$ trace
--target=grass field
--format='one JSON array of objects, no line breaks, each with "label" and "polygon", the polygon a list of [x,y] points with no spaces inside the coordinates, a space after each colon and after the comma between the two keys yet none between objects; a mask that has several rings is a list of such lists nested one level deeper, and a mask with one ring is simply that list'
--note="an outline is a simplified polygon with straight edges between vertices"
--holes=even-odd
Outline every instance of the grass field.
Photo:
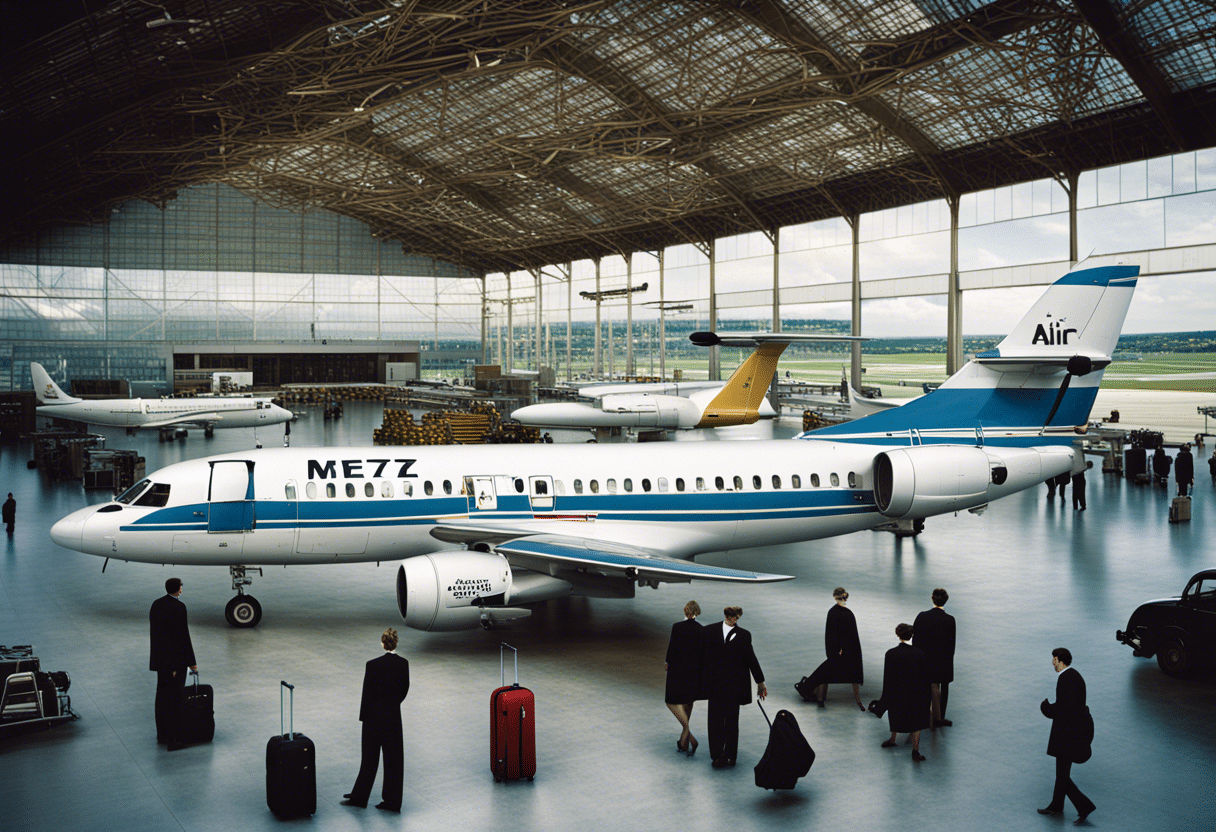
[{"label": "grass field", "polygon": [[[1141,360],[1117,361],[1108,367],[1103,382],[1103,388],[1216,393],[1216,355],[1203,353],[1143,354]],[[946,379],[945,356],[941,354],[909,353],[905,354],[878,354],[863,358],[864,385],[881,387],[885,396],[896,398],[920,395],[922,382],[940,383]],[[777,367],[781,376],[788,370],[791,378],[818,383],[838,383],[844,366],[847,371],[848,356],[834,355],[820,358],[783,359]],[[667,362],[668,377],[678,368],[686,379],[707,379],[706,360],[678,359],[669,358]],[[725,379],[751,351],[743,349],[723,349],[721,359],[722,375]],[[638,371],[643,375],[649,373],[649,361],[636,360]],[[1212,378],[1189,378],[1185,376],[1211,372]],[[575,366],[575,372],[588,372],[590,368]],[[624,360],[616,362],[618,374],[623,368]]]}]

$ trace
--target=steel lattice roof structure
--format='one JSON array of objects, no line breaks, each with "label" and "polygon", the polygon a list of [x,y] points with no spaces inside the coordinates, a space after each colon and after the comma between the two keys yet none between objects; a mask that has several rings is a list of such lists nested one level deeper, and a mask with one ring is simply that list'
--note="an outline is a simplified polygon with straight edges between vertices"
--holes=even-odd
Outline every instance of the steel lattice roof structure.
[{"label": "steel lattice roof structure", "polygon": [[295,209],[322,207],[360,220],[406,249],[482,271],[502,271],[660,247],[914,203],[1108,165],[1216,145],[1216,9],[1210,0],[684,0],[421,0],[80,0],[24,4],[7,25],[0,121],[6,144],[0,226],[9,242],[58,224],[104,221],[111,206],[136,197],[164,207],[181,187],[222,181],[268,203]]}]

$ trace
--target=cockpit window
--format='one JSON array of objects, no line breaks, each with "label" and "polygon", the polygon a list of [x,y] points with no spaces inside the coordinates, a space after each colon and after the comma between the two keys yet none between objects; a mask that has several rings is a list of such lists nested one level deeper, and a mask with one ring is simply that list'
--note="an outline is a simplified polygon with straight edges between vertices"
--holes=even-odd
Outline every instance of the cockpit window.
[{"label": "cockpit window", "polygon": [[162,507],[167,505],[170,491],[169,484],[153,483],[151,487],[146,491],[135,501],[135,505],[151,507]]},{"label": "cockpit window", "polygon": [[152,483],[148,478],[140,481],[128,489],[116,498],[117,503],[132,504],[134,500]]}]

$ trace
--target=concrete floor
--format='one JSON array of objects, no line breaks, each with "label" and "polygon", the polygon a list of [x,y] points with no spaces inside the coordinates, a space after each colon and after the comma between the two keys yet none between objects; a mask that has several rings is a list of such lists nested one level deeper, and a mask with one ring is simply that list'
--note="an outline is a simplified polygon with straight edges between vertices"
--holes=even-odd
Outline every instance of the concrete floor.
[{"label": "concrete floor", "polygon": [[[1171,679],[1113,638],[1139,602],[1180,592],[1189,575],[1214,561],[1216,497],[1203,465],[1191,524],[1169,526],[1164,493],[1091,472],[1088,511],[1078,515],[1039,488],[995,503],[985,514],[933,518],[915,540],[878,532],[706,558],[710,562],[797,575],[797,581],[753,587],[703,583],[642,591],[630,601],[570,599],[549,604],[509,631],[430,634],[402,629],[401,652],[411,661],[412,687],[405,704],[406,788],[401,816],[338,806],[359,768],[358,696],[363,662],[379,655],[378,636],[386,625],[402,626],[393,601],[396,564],[272,569],[252,586],[266,614],[255,630],[233,630],[221,611],[231,592],[225,569],[110,563],[55,547],[46,534],[55,518],[109,495],[46,480],[24,466],[30,449],[20,442],[1,448],[0,491],[13,490],[20,507],[17,528],[0,558],[0,644],[34,643],[45,668],[69,671],[78,722],[0,741],[0,828],[16,830],[258,830],[281,826],[264,804],[264,746],[279,729],[279,679],[297,684],[295,726],[317,742],[319,796],[314,829],[751,830],[1060,829],[1075,816],[1044,818],[1033,812],[1050,798],[1054,762],[1044,754],[1049,727],[1037,703],[1055,692],[1050,649],[1067,645],[1086,680],[1097,729],[1093,758],[1074,777],[1099,806],[1089,825],[1105,829],[1194,830],[1214,828],[1216,761],[1211,745],[1216,675]],[[725,604],[741,604],[769,683],[771,707],[793,711],[819,758],[792,793],[757,790],[751,769],[764,750],[767,726],[755,705],[743,711],[738,768],[717,772],[708,765],[703,702],[692,717],[702,751],[692,760],[674,752],[678,726],[663,704],[663,659],[670,626],[690,596],[701,602],[708,623]],[[846,686],[833,686],[826,710],[801,702],[791,685],[821,661],[824,617],[835,585],[849,589],[865,655],[865,702],[880,694],[883,651],[895,644],[894,626],[928,607],[930,590],[945,586],[960,633],[949,711],[955,726],[923,737],[926,762],[913,765],[907,746],[885,751],[886,723],[855,710]],[[180,575],[203,680],[216,688],[216,741],[170,754],[155,743],[152,707],[156,677],[147,670],[147,611],[169,575]],[[487,695],[499,683],[498,643],[504,640],[520,648],[520,681],[537,693],[539,772],[534,783],[495,784],[488,770]],[[169,444],[107,430],[110,448],[141,448],[149,471],[178,459],[249,447],[251,431],[224,431]],[[323,423],[317,410],[293,427],[293,445],[365,444],[380,408],[356,403],[339,423]],[[789,435],[796,424],[728,431],[727,436]],[[282,442],[282,431],[259,432],[268,447]]]}]

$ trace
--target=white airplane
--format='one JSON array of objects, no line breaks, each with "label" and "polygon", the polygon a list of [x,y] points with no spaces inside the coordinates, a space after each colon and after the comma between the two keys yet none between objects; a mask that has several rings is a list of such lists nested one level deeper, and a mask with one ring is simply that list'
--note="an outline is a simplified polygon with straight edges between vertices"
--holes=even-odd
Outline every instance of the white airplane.
[{"label": "white airplane", "polygon": [[1073,272],[1054,282],[999,347],[977,356],[932,393],[894,409],[785,440],[627,445],[464,446],[270,449],[227,454],[165,466],[108,504],[80,509],[55,523],[50,537],[61,546],[102,557],[138,562],[229,566],[237,595],[228,604],[227,617],[235,626],[254,626],[262,615],[257,601],[243,592],[250,566],[402,560],[396,584],[398,608],[408,626],[427,631],[473,628],[525,616],[533,603],[572,595],[631,598],[637,587],[695,580],[766,582],[791,577],[695,563],[700,554],[817,539],[960,510],[981,511],[992,500],[1029,488],[1084,464],[1073,438],[1084,428],[1133,295],[1138,266],[1107,266]]},{"label": "white airplane", "polygon": [[781,333],[729,333],[695,332],[688,337],[699,346],[755,347],[755,351],[738,367],[727,382],[702,381],[596,385],[580,389],[580,397],[589,398],[591,402],[564,402],[529,405],[512,412],[511,418],[529,426],[560,428],[637,428],[655,430],[679,430],[749,424],[778,415],[765,396],[781,355],[790,343],[858,341],[869,340],[861,337]]},{"label": "white airplane", "polygon": [[31,370],[35,392],[39,405],[36,409],[38,415],[77,421],[95,425],[124,427],[130,429],[171,429],[192,426],[202,427],[209,435],[214,428],[233,428],[260,427],[288,422],[293,418],[292,412],[274,404],[270,398],[238,397],[193,397],[150,399],[103,399],[87,400],[69,396],[54,382],[41,364],[32,361]]}]

